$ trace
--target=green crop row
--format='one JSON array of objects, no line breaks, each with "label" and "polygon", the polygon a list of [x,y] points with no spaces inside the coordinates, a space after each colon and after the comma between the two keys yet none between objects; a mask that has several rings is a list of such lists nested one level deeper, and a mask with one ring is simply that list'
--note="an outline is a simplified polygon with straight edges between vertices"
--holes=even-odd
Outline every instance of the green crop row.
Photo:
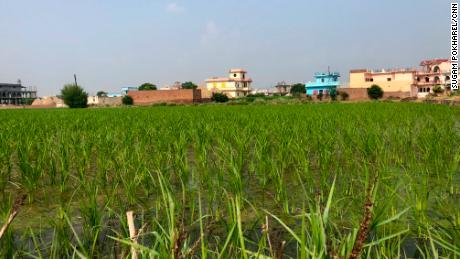
[{"label": "green crop row", "polygon": [[[6,222],[15,199],[24,193],[27,197],[16,218],[0,241],[0,257],[65,258],[115,258],[131,256],[132,246],[142,258],[323,258],[414,258],[460,258],[460,108],[446,106],[406,103],[377,103],[337,104],[317,104],[246,106],[194,106],[126,108],[76,110],[0,110],[0,223]],[[126,211],[134,210],[136,227],[139,233],[135,243],[129,236]]]}]

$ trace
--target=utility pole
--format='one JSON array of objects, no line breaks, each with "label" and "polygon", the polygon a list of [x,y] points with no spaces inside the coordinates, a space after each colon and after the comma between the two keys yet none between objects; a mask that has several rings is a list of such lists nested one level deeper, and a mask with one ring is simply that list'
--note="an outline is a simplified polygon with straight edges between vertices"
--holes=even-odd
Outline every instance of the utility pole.
[{"label": "utility pole", "polygon": [[74,76],[75,86],[78,86],[77,81],[77,77],[75,73]]}]

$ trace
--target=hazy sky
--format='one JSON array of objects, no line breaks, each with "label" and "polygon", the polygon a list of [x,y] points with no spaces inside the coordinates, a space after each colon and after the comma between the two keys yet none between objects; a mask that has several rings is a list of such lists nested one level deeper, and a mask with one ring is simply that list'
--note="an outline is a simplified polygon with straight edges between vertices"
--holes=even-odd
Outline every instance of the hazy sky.
[{"label": "hazy sky", "polygon": [[137,0],[0,0],[0,82],[16,82],[19,77],[24,85],[37,87],[40,95],[56,95],[63,84],[73,81],[73,73],[77,74],[79,83],[92,95],[98,90],[117,91],[124,86],[136,86],[144,82],[151,82],[161,86],[178,81],[193,81],[201,85],[207,77],[226,76],[229,68],[246,68],[254,81],[254,87],[263,88],[273,87],[278,81],[301,82],[310,80],[314,72],[327,70],[327,66],[343,75],[342,81],[347,81],[349,69],[365,68],[416,67],[422,59],[449,57],[449,28],[450,0],[337,0],[321,1],[299,0],[191,0],[187,1]]}]

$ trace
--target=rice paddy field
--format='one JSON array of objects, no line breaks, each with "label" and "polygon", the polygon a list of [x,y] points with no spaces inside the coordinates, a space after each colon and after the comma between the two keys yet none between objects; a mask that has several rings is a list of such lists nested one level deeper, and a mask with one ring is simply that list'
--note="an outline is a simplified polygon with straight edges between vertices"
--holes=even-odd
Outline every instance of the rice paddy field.
[{"label": "rice paddy field", "polygon": [[[5,223],[19,196],[25,199],[16,217],[0,241],[0,258],[130,258],[134,252],[140,258],[360,258],[460,258],[460,108],[441,105],[375,102],[370,103],[299,104],[293,105],[217,105],[98,109],[0,110],[0,224]],[[133,210],[137,235],[130,239],[126,214]]]}]

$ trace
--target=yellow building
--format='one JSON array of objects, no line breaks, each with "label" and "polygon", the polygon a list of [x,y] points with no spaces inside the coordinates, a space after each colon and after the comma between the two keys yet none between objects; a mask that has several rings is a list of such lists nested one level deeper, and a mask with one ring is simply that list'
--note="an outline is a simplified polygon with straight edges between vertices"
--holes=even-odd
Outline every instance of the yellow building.
[{"label": "yellow building", "polygon": [[416,89],[413,86],[414,78],[416,73],[415,69],[382,70],[378,71],[368,70],[366,69],[360,69],[356,70],[350,70],[350,88],[369,88],[374,84],[378,85],[382,88],[384,92],[403,92],[408,93],[412,96],[416,93]]},{"label": "yellow building", "polygon": [[211,78],[206,80],[206,88],[208,91],[225,93],[229,98],[236,98],[245,96],[251,91],[251,87],[252,79],[246,77],[246,71],[242,69],[230,69],[228,78],[221,77],[217,77]]}]

